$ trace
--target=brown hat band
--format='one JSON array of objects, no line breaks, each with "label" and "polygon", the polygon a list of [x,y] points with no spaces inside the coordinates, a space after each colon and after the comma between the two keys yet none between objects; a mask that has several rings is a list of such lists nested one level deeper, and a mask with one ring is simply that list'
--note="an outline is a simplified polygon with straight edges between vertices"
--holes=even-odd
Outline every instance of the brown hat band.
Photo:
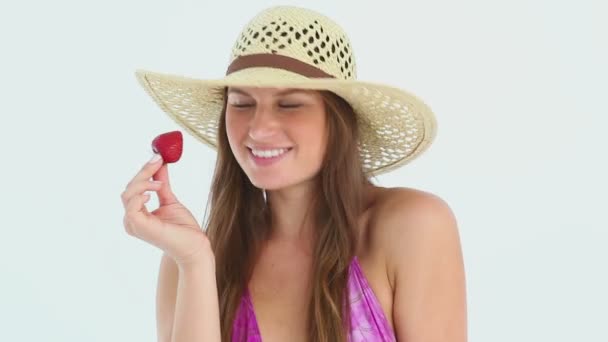
[{"label": "brown hat band", "polygon": [[252,54],[237,57],[229,66],[226,72],[227,75],[240,70],[252,67],[268,67],[281,69],[296,73],[311,78],[335,78],[335,76],[331,75],[316,67],[291,57],[275,54]]}]

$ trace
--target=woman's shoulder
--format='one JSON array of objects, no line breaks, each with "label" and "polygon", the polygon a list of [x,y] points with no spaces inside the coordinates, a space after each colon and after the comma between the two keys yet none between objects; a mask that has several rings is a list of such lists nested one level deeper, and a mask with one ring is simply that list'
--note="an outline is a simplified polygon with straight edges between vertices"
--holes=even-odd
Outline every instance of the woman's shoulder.
[{"label": "woman's shoulder", "polygon": [[402,187],[385,188],[381,187],[374,187],[370,192],[371,203],[366,235],[373,242],[373,246],[368,246],[382,255],[390,269],[390,261],[403,256],[401,253],[411,247],[432,236],[456,236],[456,219],[447,202],[437,195],[430,192],[412,188]]},{"label": "woman's shoulder", "polygon": [[386,187],[372,186],[369,197],[371,205],[369,206],[370,216],[375,219],[376,224],[391,224],[396,220],[400,222],[405,219],[409,221],[423,215],[433,215],[443,212],[449,208],[447,203],[437,195],[430,192],[418,189],[405,187]]}]

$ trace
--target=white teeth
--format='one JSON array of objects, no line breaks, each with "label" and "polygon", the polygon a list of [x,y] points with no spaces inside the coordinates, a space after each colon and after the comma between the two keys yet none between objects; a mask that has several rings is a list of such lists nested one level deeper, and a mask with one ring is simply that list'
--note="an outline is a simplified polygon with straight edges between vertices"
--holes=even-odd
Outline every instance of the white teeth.
[{"label": "white teeth", "polygon": [[283,149],[263,150],[258,150],[252,149],[252,152],[256,157],[269,158],[278,156],[286,152],[289,149]]}]

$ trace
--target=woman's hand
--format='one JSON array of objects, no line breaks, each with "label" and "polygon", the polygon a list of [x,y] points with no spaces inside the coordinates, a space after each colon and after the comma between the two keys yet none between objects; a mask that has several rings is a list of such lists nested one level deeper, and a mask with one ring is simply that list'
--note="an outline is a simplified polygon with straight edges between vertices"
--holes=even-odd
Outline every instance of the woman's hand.
[{"label": "woman's hand", "polygon": [[[127,233],[151,244],[161,249],[176,261],[177,266],[183,266],[201,261],[202,258],[213,258],[213,256],[207,236],[202,230],[190,211],[181,204],[171,190],[168,173],[168,164],[163,164],[159,154],[159,160],[147,162],[127,185],[121,197],[125,211],[123,223]],[[143,194],[148,191],[156,191],[159,201],[159,207],[150,213],[144,204],[150,199],[150,194]],[[156,182],[150,181],[151,176]]]}]

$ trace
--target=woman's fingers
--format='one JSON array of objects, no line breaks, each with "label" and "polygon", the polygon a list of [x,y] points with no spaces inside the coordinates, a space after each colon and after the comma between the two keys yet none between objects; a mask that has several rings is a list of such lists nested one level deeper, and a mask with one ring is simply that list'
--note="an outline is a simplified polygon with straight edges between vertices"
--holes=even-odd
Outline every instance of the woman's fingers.
[{"label": "woman's fingers", "polygon": [[[151,178],[158,170],[163,165],[162,161],[162,157],[158,154],[155,153],[151,160],[148,163],[144,164],[140,170],[127,185],[126,188],[128,188],[131,184],[136,183],[143,180],[147,180]],[[154,161],[155,156],[156,157],[160,158]]]},{"label": "woman's fingers", "polygon": [[[134,188],[135,185],[143,181],[147,181],[151,178],[161,181],[162,183],[160,187],[151,189],[146,188],[145,190],[153,190],[157,191],[159,202],[159,206],[165,206],[179,202],[174,194],[173,194],[169,180],[168,164],[163,164],[162,157],[155,161],[152,160],[144,165],[141,169],[127,185],[125,192],[126,193],[124,197],[128,199],[128,196],[135,194],[130,189]],[[140,187],[133,191],[136,192],[143,192]],[[123,204],[126,202],[123,198]]]},{"label": "woman's fingers", "polygon": [[162,184],[158,190],[157,193],[159,201],[159,205],[162,206],[173,204],[178,202],[177,198],[172,191],[169,179],[168,164],[164,164],[166,165],[161,166],[153,176],[153,180],[158,180],[162,182]]},{"label": "woman's fingers", "polygon": [[143,194],[139,194],[131,197],[126,204],[126,208],[123,222],[125,227],[127,231],[130,235],[139,236],[140,233],[135,229],[138,227],[142,227],[147,225],[149,218],[149,214],[145,206],[145,202],[150,198],[150,195]]},{"label": "woman's fingers", "polygon": [[122,202],[126,210],[127,204],[132,197],[136,195],[141,194],[145,191],[149,190],[156,191],[161,188],[162,184],[156,183],[154,181],[145,180],[130,184],[125,190],[121,196]]},{"label": "woman's fingers", "polygon": [[127,232],[131,235],[153,244],[161,249],[166,248],[165,243],[170,236],[166,238],[167,233],[166,229],[163,229],[163,222],[149,213],[145,205],[145,203],[149,200],[151,195],[141,194],[137,194],[131,198],[127,204],[123,223]]}]

